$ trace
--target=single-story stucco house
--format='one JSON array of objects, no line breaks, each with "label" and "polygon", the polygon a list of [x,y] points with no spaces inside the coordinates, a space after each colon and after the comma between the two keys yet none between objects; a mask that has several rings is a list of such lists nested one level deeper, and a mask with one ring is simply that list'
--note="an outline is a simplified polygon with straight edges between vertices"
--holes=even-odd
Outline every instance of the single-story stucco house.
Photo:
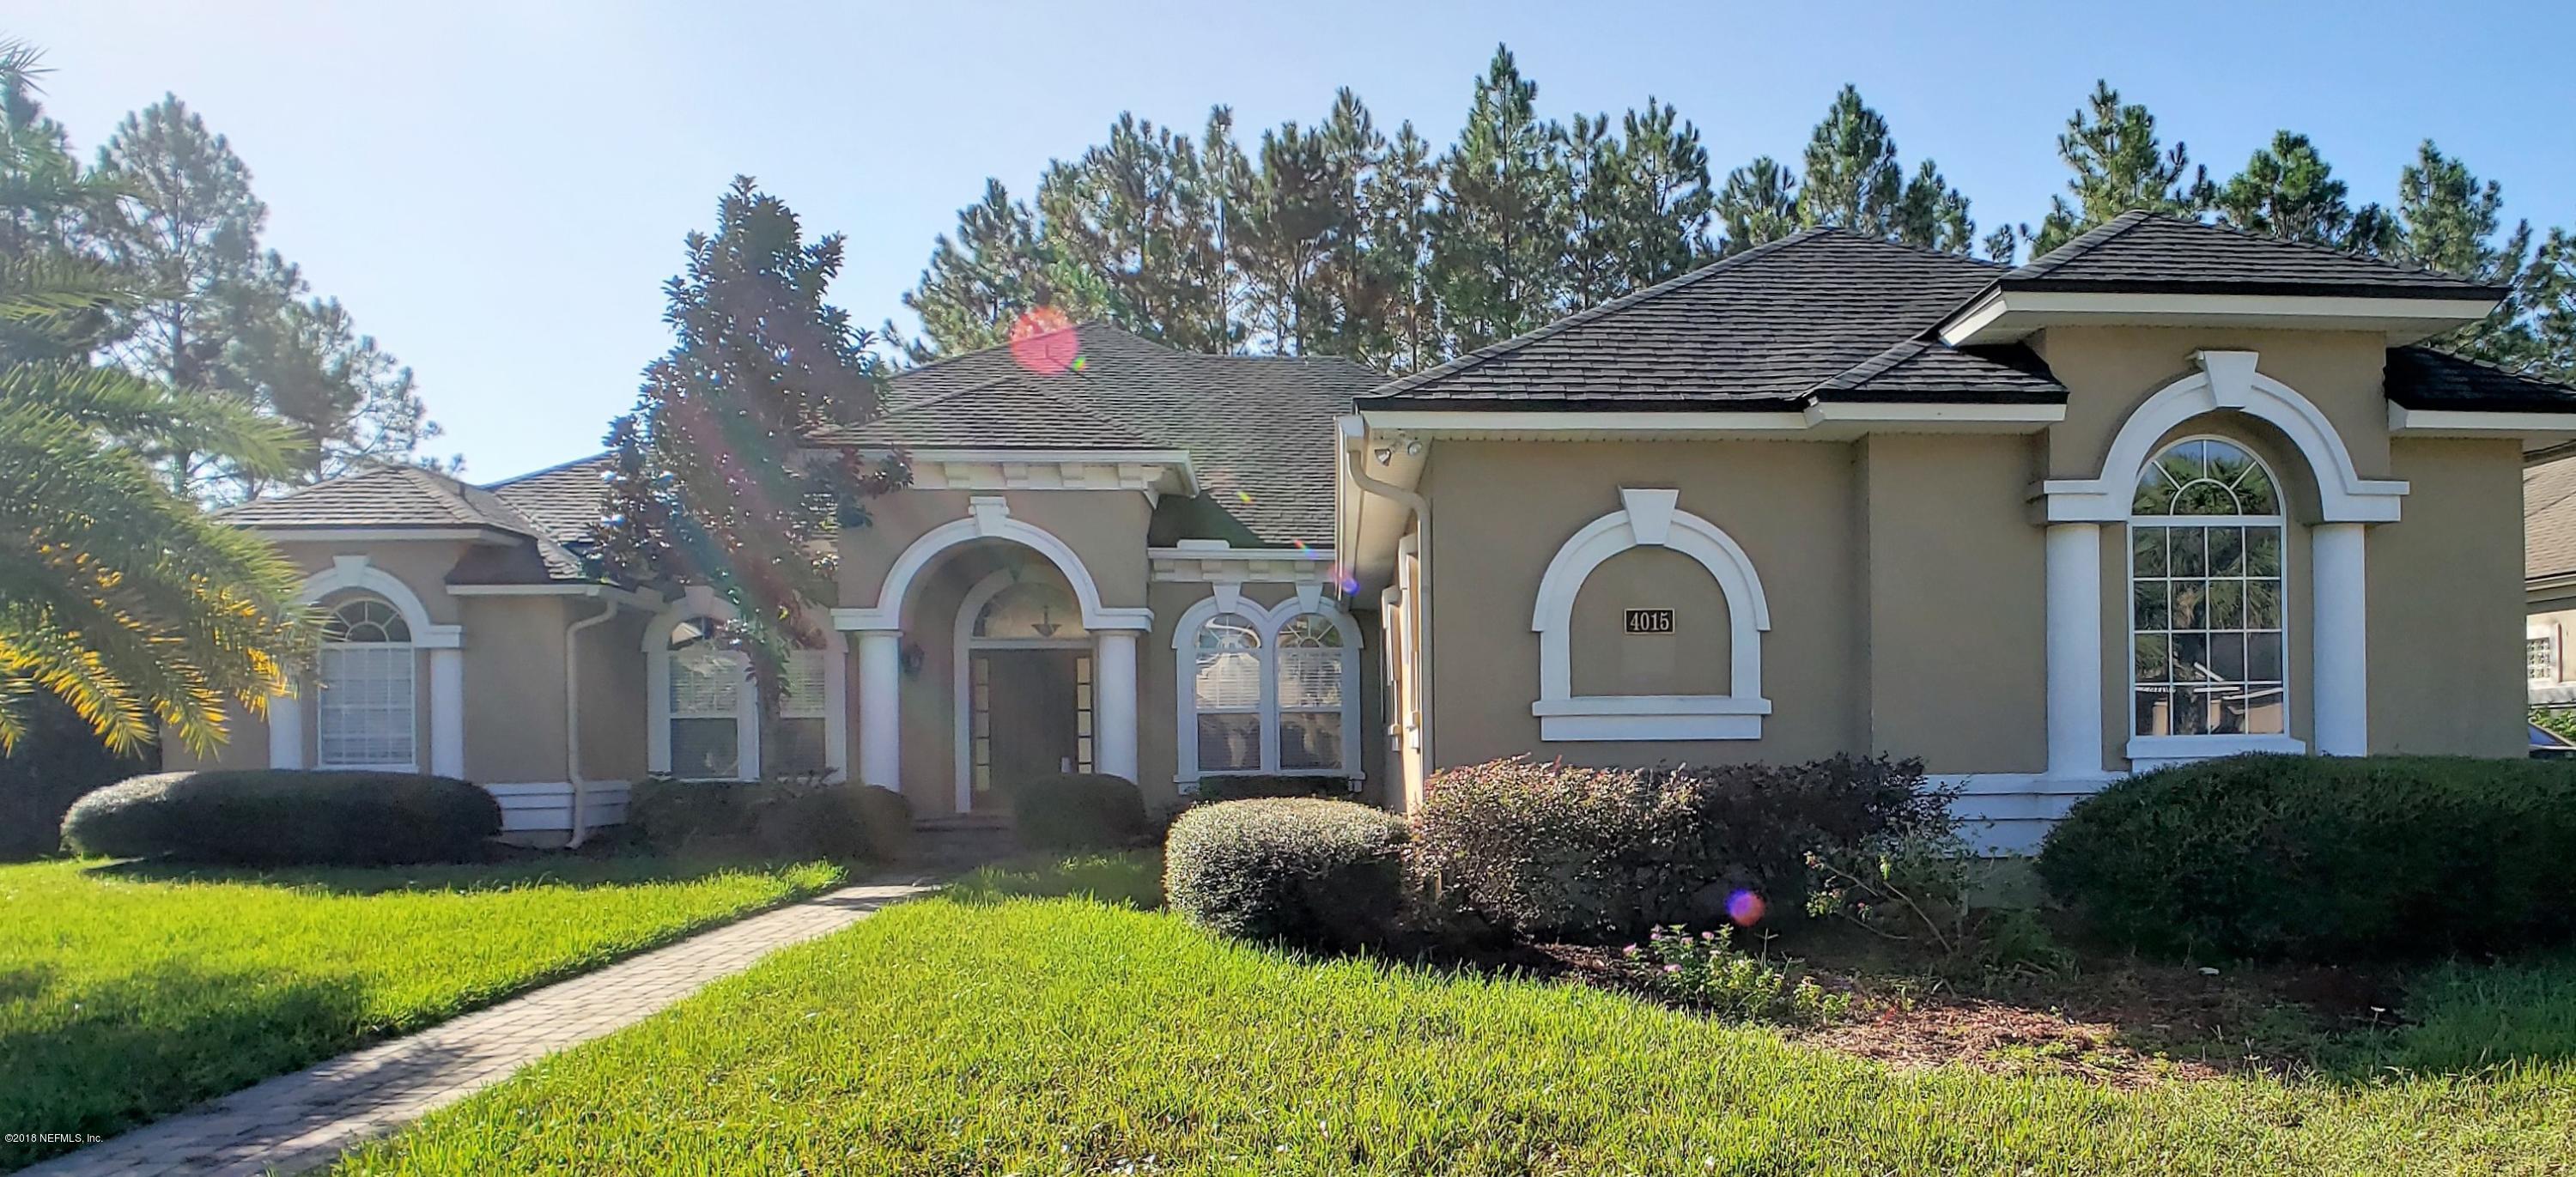
[{"label": "single-story stucco house", "polygon": [[805,654],[779,715],[762,715],[735,656],[705,641],[723,608],[702,589],[649,593],[593,577],[582,553],[602,487],[596,457],[480,488],[414,469],[373,470],[234,509],[227,518],[272,538],[311,575],[305,594],[337,617],[310,685],[221,753],[228,765],[395,765],[463,776],[500,792],[522,834],[618,820],[625,781],[651,774],[718,780],[817,770],[902,790],[925,818],[991,812],[996,781],[1069,767],[1127,776],[1167,802],[1217,773],[1313,773],[1403,810],[1440,768],[1522,753],[1607,764],[1808,759],[1847,750],[1915,756],[1964,790],[1963,815],[1986,845],[2025,850],[2070,803],[2129,769],[2247,750],[2522,755],[2516,507],[2526,450],[2576,437],[2576,394],[2420,346],[2489,312],[2505,292],[2454,277],[2135,212],[2016,269],[1828,230],[1809,230],[1394,382],[1338,359],[1186,355],[1101,325],[1037,346],[972,353],[896,375],[885,416],[808,442],[908,452],[915,480],[842,537],[831,646]]}]

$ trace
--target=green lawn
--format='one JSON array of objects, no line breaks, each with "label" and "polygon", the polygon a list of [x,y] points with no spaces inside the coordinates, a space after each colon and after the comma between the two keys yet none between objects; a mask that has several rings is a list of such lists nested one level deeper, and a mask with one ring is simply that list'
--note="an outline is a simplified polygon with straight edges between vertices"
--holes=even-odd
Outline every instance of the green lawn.
[{"label": "green lawn", "polygon": [[[564,858],[500,865],[277,872],[202,871],[64,861],[0,866],[0,1123],[13,1131],[109,1134],[203,1099],[334,1056],[378,1036],[419,1028],[543,981],[569,975],[679,934],[834,884],[840,870],[820,863],[766,868],[691,866],[647,858]],[[0,1143],[0,1170],[27,1163],[64,1146]]]},{"label": "green lawn", "polygon": [[[2117,1091],[2059,1077],[2007,1077],[1951,1068],[1908,1074],[1586,988],[1346,961],[1320,962],[1216,940],[1166,915],[1084,899],[1008,899],[1006,890],[1134,892],[1096,862],[1070,871],[988,871],[966,897],[900,905],[840,934],[789,950],[645,1023],[540,1065],[343,1162],[343,1174],[697,1173],[1001,1174],[1106,1173],[1673,1173],[1677,1174],[2558,1172],[2576,1166],[2576,1069],[2563,1053],[2458,1077],[2384,1070],[2378,1080],[2232,1078]],[[2456,1054],[2499,994],[2454,993],[2427,1047]],[[2512,985],[2516,997],[2559,1001],[2558,1021],[2527,1020],[2547,1048],[2563,1047],[2572,970]]]}]

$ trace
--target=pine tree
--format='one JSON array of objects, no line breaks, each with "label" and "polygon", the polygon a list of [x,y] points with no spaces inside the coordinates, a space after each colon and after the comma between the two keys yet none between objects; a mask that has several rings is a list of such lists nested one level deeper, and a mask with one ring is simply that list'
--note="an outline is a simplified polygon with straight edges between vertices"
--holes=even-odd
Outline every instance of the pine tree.
[{"label": "pine tree", "polygon": [[[1050,165],[1036,199],[1042,222],[1042,246],[1055,292],[1077,306],[1094,301],[1106,319],[1185,351],[1225,352],[1239,340],[1229,312],[1230,282],[1222,239],[1223,179],[1207,173],[1200,144],[1152,123],[1122,114],[1107,140],[1074,162]],[[1230,116],[1221,108],[1211,115],[1208,140],[1230,144]]]},{"label": "pine tree", "polygon": [[1000,180],[988,180],[983,200],[960,211],[955,239],[944,233],[936,238],[932,256],[916,287],[902,296],[903,304],[919,316],[930,348],[935,354],[954,354],[1006,343],[1011,323],[1031,308],[1056,302],[1046,276],[1047,262],[1039,246],[1035,220],[1027,204],[1012,200]]},{"label": "pine tree", "polygon": [[2176,215],[2197,215],[2215,195],[2204,169],[2191,166],[2185,144],[2177,142],[2169,153],[2160,146],[2154,118],[2142,104],[2123,104],[2105,80],[2099,82],[2086,107],[2075,112],[2057,143],[2060,156],[2076,174],[2068,182],[2068,195],[2051,197],[2051,209],[2035,233],[2025,225],[2021,235],[2029,239],[2033,256],[2045,254],[2075,236],[2125,212],[2138,209]]},{"label": "pine tree", "polygon": [[1797,214],[1801,227],[1838,226],[1868,237],[1894,237],[1904,197],[1904,176],[1886,120],[1862,100],[1855,86],[1847,85],[1839,91],[1805,149],[1803,173],[1797,199]]},{"label": "pine tree", "polygon": [[2378,253],[2392,245],[2394,224],[2375,203],[2356,210],[2348,203],[2348,186],[2337,178],[2306,136],[2285,130],[2277,132],[2268,146],[2255,150],[2244,169],[2216,191],[2212,202],[2221,222],[2256,233],[2362,253]]},{"label": "pine tree", "polygon": [[1317,337],[1333,335],[1335,311],[1325,287],[1329,262],[1346,238],[1357,232],[1355,200],[1349,193],[1358,178],[1346,171],[1353,161],[1330,150],[1322,132],[1309,132],[1292,121],[1262,134],[1256,166],[1242,168],[1232,181],[1233,196],[1227,201],[1226,247],[1244,281],[1244,323],[1254,344],[1285,355],[1310,352]]},{"label": "pine tree", "polygon": [[[1363,191],[1368,223],[1364,262],[1369,280],[1385,291],[1384,325],[1386,345],[1380,367],[1399,375],[1432,366],[1445,359],[1431,249],[1439,171],[1429,144],[1408,121],[1400,127],[1370,175]],[[1378,359],[1366,350],[1347,353],[1366,364]]]},{"label": "pine tree", "polygon": [[[2420,144],[2418,160],[2401,171],[2397,218],[2402,235],[2395,254],[2402,260],[2463,278],[2511,288],[2521,283],[2533,236],[2529,222],[2520,222],[2499,241],[2497,235],[2503,225],[2501,187],[2494,181],[2481,182],[2460,160],[2445,156],[2429,138]],[[2517,291],[2486,318],[2438,341],[2438,345],[2480,359],[2521,369],[2533,363],[2535,345]]]},{"label": "pine tree", "polygon": [[1558,132],[1535,116],[1536,83],[1523,79],[1508,48],[1499,46],[1486,75],[1478,80],[1461,139],[1441,161],[1442,182],[1431,242],[1433,277],[1445,333],[1454,351],[1466,351],[1531,330],[1557,317],[1564,303],[1563,268],[1568,215]]},{"label": "pine tree", "polygon": [[1627,291],[1628,283],[1624,256],[1635,221],[1624,207],[1628,163],[1623,143],[1608,131],[1607,115],[1575,116],[1572,123],[1559,129],[1558,155],[1564,169],[1563,186],[1569,233],[1565,251],[1564,282],[1570,310],[1581,310],[1606,302]]},{"label": "pine tree", "polygon": [[823,298],[842,263],[843,239],[834,233],[807,245],[793,210],[738,176],[720,202],[716,232],[688,234],[686,272],[666,283],[668,321],[678,337],[669,353],[648,366],[635,409],[612,423],[607,440],[613,452],[609,514],[597,529],[602,559],[615,570],[644,579],[709,585],[738,612],[725,637],[748,654],[763,697],[774,704],[786,655],[793,646],[822,644],[808,609],[834,597],[835,529],[867,524],[866,499],[900,484],[903,472],[892,460],[869,464],[845,449],[814,457],[800,447],[803,435],[821,424],[863,422],[879,413],[879,375],[867,334]]},{"label": "pine tree", "polygon": [[1788,236],[1799,228],[1798,178],[1795,173],[1767,155],[1729,173],[1716,199],[1714,209],[1724,232],[1720,252],[1729,255]]},{"label": "pine tree", "polygon": [[1922,160],[1914,176],[1906,184],[1900,198],[1892,238],[1901,243],[1953,253],[1967,254],[1976,242],[1975,225],[1969,214],[1969,201],[1963,194],[1948,186],[1933,159]]},{"label": "pine tree", "polygon": [[2524,270],[2519,298],[2528,319],[2531,342],[2526,369],[2541,377],[2576,384],[2576,236],[2563,229],[2553,228],[2534,254],[2532,261]]},{"label": "pine tree", "polygon": [[1714,251],[1708,230],[1714,201],[1707,153],[1695,124],[1680,119],[1675,108],[1649,95],[1643,111],[1631,109],[1623,118],[1621,135],[1626,165],[1621,210],[1630,228],[1622,272],[1626,288],[1632,291],[1685,273]]}]

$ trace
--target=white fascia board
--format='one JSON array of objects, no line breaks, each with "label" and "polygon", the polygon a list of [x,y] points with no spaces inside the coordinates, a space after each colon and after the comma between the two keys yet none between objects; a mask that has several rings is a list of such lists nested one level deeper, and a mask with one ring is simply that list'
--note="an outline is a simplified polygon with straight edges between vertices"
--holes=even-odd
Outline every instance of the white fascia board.
[{"label": "white fascia board", "polygon": [[576,582],[550,582],[531,584],[470,584],[445,586],[449,595],[463,597],[562,596],[585,598],[604,598],[640,608],[659,609],[665,602],[659,594],[598,583]]},{"label": "white fascia board", "polygon": [[2385,331],[2392,344],[2412,343],[2484,317],[2496,304],[2486,299],[2381,298],[2340,295],[2274,295],[2011,291],[1998,289],[1953,315],[1940,329],[1940,339],[1949,346],[2009,342],[2051,325],[2256,325]]},{"label": "white fascia board", "polygon": [[1807,408],[1804,415],[1811,424],[1843,423],[1872,424],[1937,423],[2047,425],[2065,420],[2065,404],[1898,402],[1820,402]]},{"label": "white fascia board", "polygon": [[2576,412],[2492,411],[2433,409],[2409,409],[2391,402],[2388,413],[2389,427],[2392,436],[2459,437],[2467,438],[2508,436],[2547,442],[2562,441],[2576,436]]},{"label": "white fascia board", "polygon": [[1846,440],[1880,426],[1909,430],[2032,431],[2065,419],[2065,407],[2059,404],[1968,404],[1949,402],[1820,402],[1798,410],[1718,412],[1694,411],[1608,411],[1604,412],[1407,410],[1366,413],[1364,418],[1371,429],[1420,437],[1550,440],[1631,440],[1771,437],[1786,440]]}]

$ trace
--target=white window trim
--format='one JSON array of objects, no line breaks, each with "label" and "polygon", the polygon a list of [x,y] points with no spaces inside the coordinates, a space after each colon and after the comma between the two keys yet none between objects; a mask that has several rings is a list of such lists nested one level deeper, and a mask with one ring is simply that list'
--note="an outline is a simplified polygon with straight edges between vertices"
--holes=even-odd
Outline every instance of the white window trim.
[{"label": "white window trim", "polygon": [[[1540,582],[1531,628],[1540,636],[1539,698],[1532,705],[1543,741],[1757,740],[1772,706],[1761,687],[1761,637],[1771,626],[1765,594],[1749,556],[1724,531],[1703,518],[1677,509],[1678,490],[1621,488],[1623,507],[1581,528],[1560,547]],[[1613,557],[1640,546],[1662,546],[1693,558],[1715,578],[1727,603],[1732,645],[1728,695],[1576,696],[1571,691],[1571,625],[1575,600],[1590,574]]]},{"label": "white window trim", "polygon": [[[735,609],[704,586],[691,586],[682,597],[646,626],[641,644],[646,666],[648,773],[668,775],[671,761],[670,733],[671,633],[683,622],[700,619],[728,622],[738,619]],[[846,642],[839,631],[824,626],[824,709],[826,778],[837,782],[847,778]],[[760,741],[762,724],[757,691],[746,685],[737,699],[738,758],[734,778],[687,778],[726,781],[758,781],[761,777]]]},{"label": "white window trim", "polygon": [[[1347,780],[1355,790],[1361,778],[1358,755],[1361,737],[1357,661],[1364,644],[1356,624],[1338,604],[1324,599],[1318,584],[1301,584],[1294,595],[1268,608],[1242,597],[1240,583],[1218,581],[1210,593],[1181,614],[1172,633],[1175,658],[1176,783],[1183,795],[1195,793],[1199,781],[1208,776],[1244,775],[1299,776]],[[1227,612],[1252,620],[1261,635],[1260,765],[1256,769],[1208,772],[1199,767],[1195,686],[1198,631],[1207,619]],[[1282,769],[1279,764],[1281,733],[1277,677],[1278,635],[1288,623],[1311,612],[1331,620],[1341,638],[1341,734],[1343,762],[1339,768]]]},{"label": "white window trim", "polygon": [[2526,642],[2539,641],[2547,642],[2549,668],[2546,677],[2535,678],[2528,675],[2528,643],[2526,650],[2527,685],[2554,687],[2565,681],[2565,650],[2561,628],[2557,623],[2526,623]]},{"label": "white window trim", "polygon": [[[399,578],[373,565],[366,554],[339,554],[332,557],[332,566],[308,577],[298,589],[297,604],[312,606],[331,594],[352,590],[372,593],[390,603],[406,620],[414,650],[429,650],[427,734],[428,772],[461,779],[466,775],[462,660],[463,626],[433,622],[423,600]],[[318,757],[318,742],[308,749],[307,723],[318,726],[318,710],[311,699],[281,697],[272,700],[268,722],[270,768],[299,770]],[[422,746],[416,737],[415,755]]]},{"label": "white window trim", "polygon": [[[2293,727],[2295,697],[2290,650],[2291,623],[2290,528],[2286,515],[2233,515],[2142,517],[2131,513],[2128,528],[2202,526],[2211,521],[2277,528],[2279,535],[2283,734],[2249,734],[2139,735],[2136,730],[2136,546],[2134,532],[2124,534],[2126,577],[2123,586],[2125,690],[2121,704],[2127,738],[2123,751],[2133,771],[2142,772],[2171,765],[2252,752],[2305,754],[2308,744],[2286,733]],[[2132,495],[2148,464],[2173,449],[2193,441],[2220,441],[2247,454],[2273,485],[2276,498],[2286,498],[2286,490],[2272,466],[2239,440],[2217,434],[2193,434],[2176,438],[2147,455],[2130,481]]]},{"label": "white window trim", "polygon": [[[399,651],[403,655],[402,664],[410,679],[409,704],[405,717],[412,757],[401,761],[369,762],[331,762],[325,754],[330,744],[328,717],[331,713],[317,663],[315,710],[315,762],[318,769],[337,771],[378,771],[411,773],[419,771],[419,755],[422,743],[419,720],[421,680],[419,664],[420,649],[414,641],[392,642],[334,642],[325,640],[318,645],[323,650]],[[369,590],[348,590],[351,595],[384,603],[398,614],[403,612],[400,606]],[[405,631],[410,633],[410,621],[405,619]]]}]

